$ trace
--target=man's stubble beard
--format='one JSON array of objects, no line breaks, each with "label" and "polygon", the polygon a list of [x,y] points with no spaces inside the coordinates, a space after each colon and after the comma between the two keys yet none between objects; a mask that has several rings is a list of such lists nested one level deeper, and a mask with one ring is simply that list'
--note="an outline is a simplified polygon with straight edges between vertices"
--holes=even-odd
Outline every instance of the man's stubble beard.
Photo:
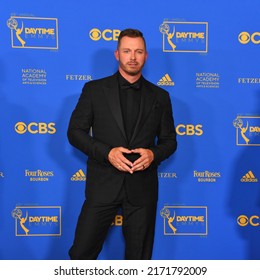
[{"label": "man's stubble beard", "polygon": [[144,64],[141,66],[136,70],[128,70],[128,67],[125,67],[124,64],[122,68],[122,63],[120,67],[126,74],[127,74],[131,76],[135,76],[142,73],[142,70],[144,66]]}]

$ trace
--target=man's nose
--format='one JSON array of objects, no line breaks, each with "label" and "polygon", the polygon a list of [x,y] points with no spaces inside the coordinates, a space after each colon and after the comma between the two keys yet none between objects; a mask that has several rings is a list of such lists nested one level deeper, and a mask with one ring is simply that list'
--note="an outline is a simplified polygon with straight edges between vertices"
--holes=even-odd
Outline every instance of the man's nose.
[{"label": "man's nose", "polygon": [[135,52],[131,52],[131,59],[133,60],[137,59],[136,58]]}]

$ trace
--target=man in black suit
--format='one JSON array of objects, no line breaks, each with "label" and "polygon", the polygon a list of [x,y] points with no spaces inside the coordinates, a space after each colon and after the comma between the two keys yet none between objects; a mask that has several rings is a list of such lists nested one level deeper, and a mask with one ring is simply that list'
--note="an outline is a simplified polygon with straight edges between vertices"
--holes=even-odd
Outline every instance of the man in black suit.
[{"label": "man in black suit", "polygon": [[[177,145],[171,103],[168,92],[143,79],[142,70],[147,58],[146,43],[141,31],[133,29],[126,29],[120,33],[118,44],[115,56],[119,63],[118,72],[109,77],[86,83],[76,107],[71,116],[68,131],[69,142],[88,156],[86,196],[77,224],[74,241],[69,253],[71,259],[96,259],[101,251],[106,235],[119,209],[123,210],[123,232],[125,240],[125,259],[151,259],[153,246],[155,222],[158,193],[158,183],[157,168],[160,163],[175,152]],[[90,128],[93,128],[90,136]]]}]

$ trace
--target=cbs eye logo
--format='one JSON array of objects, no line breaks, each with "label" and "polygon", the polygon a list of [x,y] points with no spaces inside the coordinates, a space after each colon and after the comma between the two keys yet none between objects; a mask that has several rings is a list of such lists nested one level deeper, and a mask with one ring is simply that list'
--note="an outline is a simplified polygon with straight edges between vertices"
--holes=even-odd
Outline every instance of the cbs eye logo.
[{"label": "cbs eye logo", "polygon": [[91,30],[89,34],[90,38],[95,41],[97,41],[101,39],[101,33],[99,29],[95,28]]},{"label": "cbs eye logo", "polygon": [[110,29],[106,29],[102,31],[96,28],[93,28],[89,33],[90,38],[94,41],[97,41],[101,39],[101,38],[105,40],[106,41],[118,41],[118,38],[121,31],[116,29],[112,30]]},{"label": "cbs eye logo", "polygon": [[255,215],[251,216],[252,217],[248,217],[245,215],[240,215],[237,219],[238,226],[239,225],[243,227],[244,227],[250,224],[250,225],[255,227],[258,226],[259,226],[259,216]]},{"label": "cbs eye logo", "polygon": [[251,35],[247,32],[241,32],[238,37],[239,42],[242,44],[248,44],[250,41],[255,44],[260,44],[260,32],[255,32]]},{"label": "cbs eye logo", "polygon": [[19,122],[15,124],[15,131],[19,134],[23,134],[27,132],[31,133],[32,134],[52,134],[56,133],[55,123],[52,122],[47,124],[48,123],[39,122],[41,123],[32,122],[27,125],[23,122]]}]

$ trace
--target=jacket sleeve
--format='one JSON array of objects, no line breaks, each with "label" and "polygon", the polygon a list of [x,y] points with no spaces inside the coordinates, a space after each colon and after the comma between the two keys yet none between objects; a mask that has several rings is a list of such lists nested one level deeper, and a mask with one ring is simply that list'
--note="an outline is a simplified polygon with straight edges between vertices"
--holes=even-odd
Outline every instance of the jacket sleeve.
[{"label": "jacket sleeve", "polygon": [[89,157],[94,159],[100,163],[108,163],[108,154],[111,149],[109,145],[96,140],[90,133],[93,122],[93,109],[91,97],[93,88],[90,81],[83,86],[81,95],[75,108],[71,116],[67,133],[68,139],[71,145],[72,145],[84,153]]},{"label": "jacket sleeve", "polygon": [[160,122],[160,126],[158,132],[156,145],[150,148],[154,154],[154,162],[158,165],[164,160],[174,153],[177,148],[176,133],[173,116],[172,109],[171,101],[168,92],[164,92],[163,97],[161,101],[161,105],[163,109],[162,117]]}]

